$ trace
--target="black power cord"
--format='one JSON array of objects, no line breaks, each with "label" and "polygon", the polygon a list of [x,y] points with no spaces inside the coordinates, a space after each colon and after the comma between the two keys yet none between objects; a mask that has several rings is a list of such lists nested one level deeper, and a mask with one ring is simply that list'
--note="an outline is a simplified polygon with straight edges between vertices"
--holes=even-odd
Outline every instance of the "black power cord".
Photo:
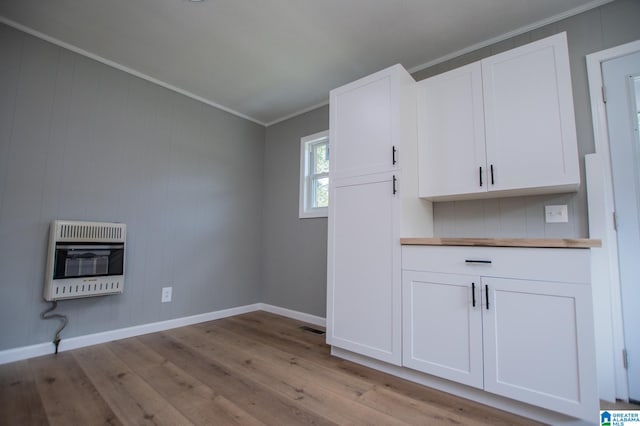
[{"label": "black power cord", "polygon": [[48,319],[54,319],[56,318],[61,320],[61,325],[56,332],[53,342],[55,345],[55,354],[57,354],[59,346],[61,340],[60,335],[61,331],[66,327],[68,320],[66,316],[62,314],[52,313],[57,307],[57,301],[51,301],[51,306],[40,314],[40,317],[45,320]]}]

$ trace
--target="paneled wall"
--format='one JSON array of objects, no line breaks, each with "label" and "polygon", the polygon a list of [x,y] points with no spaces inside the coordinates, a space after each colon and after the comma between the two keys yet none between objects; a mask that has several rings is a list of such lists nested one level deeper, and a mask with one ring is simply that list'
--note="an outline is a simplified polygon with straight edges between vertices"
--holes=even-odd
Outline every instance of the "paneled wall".
[{"label": "paneled wall", "polygon": [[[419,80],[562,31],[567,31],[571,62],[576,121],[583,183],[578,193],[468,201],[434,203],[434,231],[436,236],[467,237],[588,237],[586,194],[584,180],[584,154],[594,152],[594,147],[585,58],[588,54],[640,38],[640,2],[636,0],[617,0],[603,6],[414,73],[414,79]],[[264,300],[270,303],[321,316],[325,316],[326,270],[326,219],[297,219],[299,142],[302,136],[328,129],[328,114],[323,107],[267,128],[265,160],[265,199],[263,269],[264,273]],[[568,204],[570,220],[568,224],[546,224],[544,220],[544,205]]]},{"label": "paneled wall", "polygon": [[326,308],[327,218],[298,219],[299,190],[300,144],[301,137],[328,130],[328,105],[269,127],[266,132],[264,181],[265,185],[264,210],[263,273],[263,302],[324,317]]},{"label": "paneled wall", "polygon": [[[259,302],[260,292],[262,188],[265,128],[185,97],[0,24],[0,350],[51,341],[58,322],[40,320],[39,313],[47,307],[42,298],[49,221],[63,219],[125,222],[128,228],[125,294],[60,302],[59,311],[69,316],[69,324],[62,334],[64,338],[186,316]],[[173,303],[160,303],[161,287],[173,285]]]},{"label": "paneled wall", "polygon": [[[326,219],[297,219],[300,137],[328,129],[328,106],[264,128],[17,31],[0,24],[0,325],[0,350],[50,341],[57,323],[39,319],[39,314],[47,305],[41,300],[48,224],[53,218],[126,222],[129,227],[126,291],[123,295],[61,302],[59,309],[71,319],[63,338],[207,312],[260,301],[321,316],[325,314],[326,280]],[[434,203],[435,234],[441,236],[588,237],[585,184],[576,194]],[[640,38],[640,1],[618,0],[606,5],[414,73],[418,80],[561,31],[568,32],[580,156],[594,151],[584,55]],[[545,204],[569,204],[569,224],[544,224]],[[173,303],[160,304],[160,288],[174,286]]]},{"label": "paneled wall", "polygon": [[[640,2],[636,0],[617,0],[605,5],[447,61],[415,73],[413,78],[420,80],[559,32],[567,31],[569,49],[582,184],[577,193],[545,196],[522,197],[499,199],[434,203],[434,234],[438,236],[459,237],[588,237],[588,218],[584,169],[584,155],[594,152],[594,146],[585,58],[587,54],[632,41],[640,39]],[[544,223],[544,205],[568,204],[569,222],[549,224]]]}]

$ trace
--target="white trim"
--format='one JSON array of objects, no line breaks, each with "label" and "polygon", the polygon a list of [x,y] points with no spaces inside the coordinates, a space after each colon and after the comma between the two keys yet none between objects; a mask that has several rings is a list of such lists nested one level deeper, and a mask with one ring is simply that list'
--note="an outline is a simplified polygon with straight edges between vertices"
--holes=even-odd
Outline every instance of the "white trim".
[{"label": "white trim", "polygon": [[486,391],[454,382],[404,367],[393,365],[333,346],[331,346],[331,355],[380,371],[444,392],[508,412],[512,413],[547,424],[569,426],[591,424],[583,420],[571,417],[535,406],[492,394]]},{"label": "white trim", "polygon": [[325,106],[329,104],[329,100],[327,99],[320,103],[310,106],[289,114],[280,118],[274,120],[265,124],[266,127],[268,127],[298,116],[321,107]]},{"label": "white trim", "polygon": [[606,242],[610,239],[605,235],[614,227],[609,223],[612,209],[606,201],[605,181],[601,155],[597,153],[585,155],[585,169],[589,230],[589,236],[603,241],[603,247],[591,249],[591,283],[593,304],[595,347],[596,355],[598,387],[598,395],[601,400],[613,402],[617,399],[616,384],[614,341],[612,322],[614,307],[611,283],[616,281],[613,277],[609,262],[611,245]]},{"label": "white trim", "polygon": [[[53,37],[4,17],[0,15],[0,22],[36,37],[112,67],[148,81],[208,105],[263,126],[268,127],[329,104],[328,99],[316,104],[291,113],[268,122],[264,122],[187,91],[115,62]],[[493,38],[475,44],[443,56],[436,59],[413,67],[408,70],[411,74],[470,52],[527,32],[603,5],[611,2],[614,0],[595,0],[581,6]]]},{"label": "white trim", "polygon": [[15,348],[0,351],[0,365],[21,360],[37,357],[54,353],[54,343],[41,343],[33,345]]},{"label": "white trim", "polygon": [[328,216],[328,208],[319,208],[304,212],[299,212],[299,219],[304,219],[323,218],[327,218]]},{"label": "white trim", "polygon": [[286,317],[318,326],[322,327],[326,327],[326,318],[321,317],[285,308],[263,303],[259,303],[259,309],[268,312]]},{"label": "white trim", "polygon": [[[430,67],[471,52],[511,38],[556,22],[604,5],[615,0],[595,0],[564,12],[536,22],[517,29],[493,38],[479,42],[467,47],[445,55],[435,59],[408,69],[408,73],[412,74]],[[266,123],[265,126],[268,127],[297,116],[329,104],[328,98],[326,101],[303,109]]]},{"label": "white trim", "polygon": [[[261,304],[258,303],[201,314],[124,328],[64,339],[60,343],[59,351],[65,351],[112,341],[171,329],[242,314],[259,310]],[[42,343],[34,345],[0,351],[0,365],[20,360],[54,353],[55,348],[53,343]]]},{"label": "white trim", "polygon": [[606,4],[614,0],[595,0],[575,8],[553,16],[522,27],[507,33],[501,35],[475,44],[443,56],[423,64],[412,67],[408,71],[412,74],[430,67],[460,56],[491,45],[508,39],[542,27],[553,23],[579,14]]},{"label": "white trim", "polygon": [[[412,74],[454,58],[508,39],[542,27],[604,5],[615,0],[595,0],[583,5],[553,16],[522,27],[517,29],[493,38],[479,42],[467,47],[445,55],[435,59],[408,69],[408,73]],[[268,127],[313,110],[329,104],[329,99],[322,102],[297,111],[282,117],[266,123],[265,126]]]},{"label": "white trim", "polygon": [[307,183],[308,179],[309,167],[308,146],[314,143],[326,139],[328,148],[329,131],[327,130],[306,136],[301,138],[300,149],[300,164],[299,187],[299,210],[298,219],[316,218],[324,218],[328,217],[328,207],[322,208],[308,208],[309,198]]},{"label": "white trim", "polygon": [[[112,341],[171,329],[224,318],[261,310],[322,327],[327,326],[325,318],[289,309],[263,303],[257,303],[248,305],[168,320],[80,336],[64,339],[60,343],[59,351],[65,351]],[[42,343],[33,345],[9,349],[0,351],[0,365],[8,363],[54,353],[55,348],[53,343]]]},{"label": "white trim", "polygon": [[150,82],[213,107],[266,127],[265,123],[215,102],[197,95],[193,93],[157,79],[148,75],[135,70],[103,57],[92,53],[76,46],[50,36],[6,18],[0,15],[0,22],[21,31],[63,48],[132,75]]},{"label": "white trim", "polygon": [[[640,51],[640,40],[594,53],[586,56],[591,108],[595,147],[596,152],[592,160],[595,164],[596,160],[601,168],[600,185],[587,186],[587,196],[590,203],[599,203],[604,207],[604,211],[601,215],[589,213],[591,238],[600,238],[602,242],[602,250],[600,263],[604,271],[604,276],[610,278],[608,283],[611,293],[611,326],[614,346],[614,354],[621,354],[624,346],[624,337],[621,313],[621,295],[617,247],[617,235],[613,225],[613,215],[614,209],[612,177],[606,109],[602,97],[603,76],[601,66],[602,62]],[[623,365],[621,356],[614,356],[616,398],[628,401],[628,388],[626,384],[626,372]],[[593,235],[592,232],[601,232],[601,235]],[[599,222],[598,217],[602,218]],[[606,270],[608,266],[608,275]]]}]

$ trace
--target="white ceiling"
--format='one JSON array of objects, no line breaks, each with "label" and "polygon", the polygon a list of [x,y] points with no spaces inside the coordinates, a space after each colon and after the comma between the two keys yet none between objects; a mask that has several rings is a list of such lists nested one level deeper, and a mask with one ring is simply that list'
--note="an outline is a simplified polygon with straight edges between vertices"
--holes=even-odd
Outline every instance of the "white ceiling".
[{"label": "white ceiling", "polygon": [[206,0],[198,4],[187,0],[1,0],[0,7],[2,21],[45,37],[75,50],[89,52],[94,58],[119,65],[138,74],[260,123],[269,124],[326,102],[329,90],[396,63],[415,71],[422,66],[538,26],[606,3],[611,0]]}]

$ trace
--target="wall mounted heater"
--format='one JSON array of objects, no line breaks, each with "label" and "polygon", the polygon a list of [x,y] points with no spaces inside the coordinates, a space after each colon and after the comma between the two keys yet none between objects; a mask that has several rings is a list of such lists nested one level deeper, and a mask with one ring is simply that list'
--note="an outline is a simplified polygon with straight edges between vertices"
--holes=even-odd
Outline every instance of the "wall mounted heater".
[{"label": "wall mounted heater", "polygon": [[124,284],[125,249],[126,237],[126,225],[118,223],[88,222],[55,220],[51,223],[50,230],[45,284],[43,297],[46,301],[122,293]]}]

